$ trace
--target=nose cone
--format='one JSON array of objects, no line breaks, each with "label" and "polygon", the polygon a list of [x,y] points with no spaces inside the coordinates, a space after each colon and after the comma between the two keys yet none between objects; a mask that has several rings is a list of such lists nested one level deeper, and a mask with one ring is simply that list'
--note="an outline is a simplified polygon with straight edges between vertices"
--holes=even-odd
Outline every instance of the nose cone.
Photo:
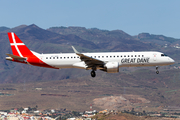
[{"label": "nose cone", "polygon": [[172,64],[176,63],[175,62],[172,58],[169,58],[169,62]]}]

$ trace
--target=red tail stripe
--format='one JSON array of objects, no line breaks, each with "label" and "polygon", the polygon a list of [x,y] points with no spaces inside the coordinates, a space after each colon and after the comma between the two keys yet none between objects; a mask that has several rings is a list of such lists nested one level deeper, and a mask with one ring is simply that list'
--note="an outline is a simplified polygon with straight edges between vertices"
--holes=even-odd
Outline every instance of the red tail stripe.
[{"label": "red tail stripe", "polygon": [[[27,61],[31,64],[37,66],[44,67],[53,68],[55,68],[47,64],[41,60],[30,51],[26,46],[18,37],[15,33],[11,32],[9,33],[8,34],[9,39],[11,46],[11,48],[14,56],[15,55],[22,57],[27,57]],[[25,63],[27,62],[16,60],[13,61],[24,63]],[[56,67],[55,69],[57,69]]]},{"label": "red tail stripe", "polygon": [[23,43],[18,37],[16,34],[12,33],[13,34],[14,34],[16,44],[17,43]]},{"label": "red tail stripe", "polygon": [[13,55],[20,56],[15,47],[16,46],[11,46],[11,50],[12,48]]},{"label": "red tail stripe", "polygon": [[10,43],[14,43],[12,37],[11,33],[8,33],[8,35]]},{"label": "red tail stripe", "polygon": [[34,56],[34,54],[24,45],[18,45],[18,48],[23,56],[24,57]]},{"label": "red tail stripe", "polygon": [[34,56],[34,55],[26,46],[18,37],[15,33],[11,32],[9,33],[8,34],[8,35],[11,46],[13,54],[21,57],[25,57]]},{"label": "red tail stripe", "polygon": [[23,43],[18,37],[15,33],[11,32],[9,32],[8,35],[10,42],[11,43]]}]

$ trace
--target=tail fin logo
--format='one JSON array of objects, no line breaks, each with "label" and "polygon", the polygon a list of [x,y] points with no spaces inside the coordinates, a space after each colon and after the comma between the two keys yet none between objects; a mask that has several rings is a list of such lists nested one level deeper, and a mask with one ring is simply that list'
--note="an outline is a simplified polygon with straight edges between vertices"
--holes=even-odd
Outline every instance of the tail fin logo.
[{"label": "tail fin logo", "polygon": [[9,32],[8,35],[11,47],[13,54],[14,55],[22,57],[26,57],[34,55],[32,53],[26,46],[18,37],[15,33],[11,32]]},{"label": "tail fin logo", "polygon": [[5,59],[17,62],[24,63],[37,66],[44,67],[52,68],[59,69],[54,67],[53,67],[47,64],[40,59],[39,59],[38,55],[39,55],[37,52],[35,56],[32,51],[30,51],[26,45],[21,41],[15,33],[11,32],[9,32],[8,35],[11,47],[13,54],[14,55],[10,54],[6,54],[10,57],[8,57]]},{"label": "tail fin logo", "polygon": [[23,42],[19,39],[20,40],[16,39],[15,40],[15,35],[12,31],[11,33],[8,33],[8,35],[10,40],[10,44],[14,55],[19,55],[17,56],[23,57],[23,56],[20,51],[18,47],[20,45],[24,45],[24,43],[21,43]]}]

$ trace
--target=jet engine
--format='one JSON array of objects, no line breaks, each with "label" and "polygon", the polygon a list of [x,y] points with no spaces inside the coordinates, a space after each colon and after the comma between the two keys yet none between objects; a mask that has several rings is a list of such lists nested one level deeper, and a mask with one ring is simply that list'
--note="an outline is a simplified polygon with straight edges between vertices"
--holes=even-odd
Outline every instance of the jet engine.
[{"label": "jet engine", "polygon": [[105,70],[103,71],[106,71],[108,73],[115,73],[119,72],[119,63],[117,62],[109,62],[104,65]]}]

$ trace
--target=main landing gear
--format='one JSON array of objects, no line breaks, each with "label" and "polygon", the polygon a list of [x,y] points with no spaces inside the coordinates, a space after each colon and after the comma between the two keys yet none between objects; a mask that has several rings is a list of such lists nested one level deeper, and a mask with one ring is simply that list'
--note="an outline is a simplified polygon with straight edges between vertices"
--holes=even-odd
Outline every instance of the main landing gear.
[{"label": "main landing gear", "polygon": [[91,76],[94,77],[96,76],[96,74],[94,70],[91,71]]},{"label": "main landing gear", "polygon": [[156,68],[156,74],[159,74],[158,67],[157,65]]}]

